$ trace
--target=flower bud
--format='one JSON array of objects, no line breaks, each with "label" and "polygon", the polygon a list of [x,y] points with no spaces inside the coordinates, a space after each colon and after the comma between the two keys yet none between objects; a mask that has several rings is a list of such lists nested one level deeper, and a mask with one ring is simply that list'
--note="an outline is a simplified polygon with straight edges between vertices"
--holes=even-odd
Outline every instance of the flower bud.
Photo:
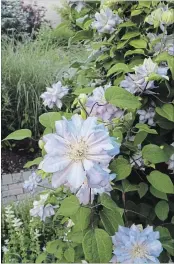
[{"label": "flower bud", "polygon": [[173,23],[174,21],[174,10],[169,10],[165,11],[162,15],[162,23],[167,24],[165,25],[169,25]]},{"label": "flower bud", "polygon": [[43,149],[44,145],[44,144],[43,140],[39,140],[38,144],[40,149]]}]

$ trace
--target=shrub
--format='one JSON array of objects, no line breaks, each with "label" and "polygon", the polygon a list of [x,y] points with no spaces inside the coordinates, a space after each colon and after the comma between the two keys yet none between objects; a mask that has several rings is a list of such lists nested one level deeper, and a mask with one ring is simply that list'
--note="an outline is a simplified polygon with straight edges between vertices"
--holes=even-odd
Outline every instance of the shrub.
[{"label": "shrub", "polygon": [[30,5],[25,5],[21,0],[17,0],[13,1],[5,0],[6,1],[2,1],[1,12],[2,21],[1,29],[2,35],[8,35],[8,37],[10,37],[20,39],[28,35],[34,34],[34,31],[37,31],[45,20],[44,18],[45,14],[45,10],[43,7],[39,7],[35,4],[34,6]]}]

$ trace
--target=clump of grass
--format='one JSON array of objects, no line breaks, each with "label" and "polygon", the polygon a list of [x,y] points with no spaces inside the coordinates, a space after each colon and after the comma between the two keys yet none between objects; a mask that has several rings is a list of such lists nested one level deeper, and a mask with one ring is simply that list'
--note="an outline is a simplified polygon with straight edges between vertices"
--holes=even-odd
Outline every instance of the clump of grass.
[{"label": "clump of grass", "polygon": [[77,58],[84,57],[84,50],[77,47],[70,50],[62,48],[48,47],[39,40],[33,42],[17,43],[17,44],[12,41],[8,42],[3,42],[2,47],[2,110],[3,108],[2,116],[3,124],[2,131],[3,136],[16,129],[23,128],[30,128],[36,137],[39,133],[38,117],[44,110],[42,106],[42,101],[40,98],[41,93],[44,91],[46,86],[49,86],[53,83],[61,79],[64,72],[66,72],[72,62]]}]

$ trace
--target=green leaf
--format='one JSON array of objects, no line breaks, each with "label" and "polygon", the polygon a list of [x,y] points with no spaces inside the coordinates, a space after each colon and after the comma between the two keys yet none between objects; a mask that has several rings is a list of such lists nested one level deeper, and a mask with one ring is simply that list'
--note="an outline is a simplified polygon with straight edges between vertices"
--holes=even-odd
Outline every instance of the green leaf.
[{"label": "green leaf", "polygon": [[168,217],[169,210],[169,206],[167,202],[165,201],[160,201],[156,204],[155,208],[155,212],[158,218],[162,221],[166,220]]},{"label": "green leaf", "polygon": [[103,225],[108,234],[112,236],[113,235],[114,235],[117,230],[118,232],[118,229],[119,225],[124,226],[124,223],[122,218],[120,214],[121,213],[119,213],[115,210],[104,208],[100,213],[100,217]]},{"label": "green leaf", "polygon": [[120,157],[121,158],[119,158],[115,160],[111,163],[110,168],[112,171],[116,173],[116,180],[118,181],[124,179],[130,175],[132,168],[129,162],[125,159]]},{"label": "green leaf", "polygon": [[121,72],[126,73],[131,71],[129,67],[127,67],[129,66],[123,63],[118,63],[116,64],[112,67],[111,68],[108,72],[107,75],[108,76],[112,75],[114,73],[123,73]]},{"label": "green leaf", "polygon": [[74,231],[82,231],[84,230],[89,226],[90,222],[90,218],[91,210],[89,208],[81,207],[80,208],[75,215],[73,219],[74,224],[75,222]]},{"label": "green leaf", "polygon": [[55,129],[55,122],[62,119],[61,114],[58,112],[48,112],[50,113],[46,113],[42,114],[39,118],[39,122],[45,127],[48,127],[54,129]]},{"label": "green leaf", "polygon": [[54,256],[60,260],[62,259],[63,255],[63,250],[60,246],[55,253],[54,251]]},{"label": "green leaf", "polygon": [[171,220],[171,224],[174,224],[174,215]]},{"label": "green leaf", "polygon": [[53,241],[49,241],[46,246],[46,251],[51,254],[54,254],[57,250],[58,248],[63,242],[59,240],[55,240]]},{"label": "green leaf", "polygon": [[131,16],[136,16],[142,13],[144,11],[142,10],[132,10],[131,12]]},{"label": "green leaf", "polygon": [[102,205],[106,208],[110,210],[116,211],[120,213],[122,215],[123,213],[123,209],[119,208],[109,195],[105,193],[104,193],[100,195],[101,205]]},{"label": "green leaf", "polygon": [[122,133],[118,128],[116,131],[116,128],[113,132],[112,136],[116,138],[118,143],[121,143],[123,139],[123,137]]},{"label": "green leaf", "polygon": [[27,129],[21,129],[19,130],[15,130],[17,131],[13,132],[10,134],[4,139],[3,138],[3,142],[5,140],[21,140],[27,138],[31,138],[32,136],[31,130]]},{"label": "green leaf", "polygon": [[72,263],[73,261],[74,263],[75,253],[75,252],[73,248],[71,247],[69,247],[66,251],[65,249],[64,256],[67,261]]},{"label": "green leaf", "polygon": [[168,201],[168,199],[166,193],[161,192],[153,187],[154,186],[150,186],[150,191],[152,195],[160,199],[162,199]]},{"label": "green leaf", "polygon": [[128,32],[124,35],[123,36],[121,39],[122,40],[126,40],[136,37],[140,35],[140,32],[136,31],[131,31],[133,32]]},{"label": "green leaf", "polygon": [[147,180],[150,182],[153,187],[161,192],[166,193],[174,193],[174,187],[172,182],[169,176],[156,170],[155,170],[151,172],[149,176],[147,176]]},{"label": "green leaf", "polygon": [[155,109],[158,114],[163,117],[169,120],[169,121],[174,122],[174,105],[170,104],[165,104],[160,108],[161,107],[156,107],[156,109]]},{"label": "green leaf", "polygon": [[44,261],[45,262],[47,255],[47,253],[46,252],[42,252],[44,253],[39,254],[36,259],[35,262],[36,263],[42,263]]},{"label": "green leaf", "polygon": [[85,260],[89,262],[96,263],[107,263],[111,260],[112,254],[112,243],[111,238],[104,230],[96,228],[96,229],[88,231],[85,236],[82,243],[83,249],[85,256]]},{"label": "green leaf", "polygon": [[43,133],[43,136],[48,134],[53,133],[53,129],[50,127],[46,127]]},{"label": "green leaf", "polygon": [[142,150],[142,154],[143,158],[150,162],[154,164],[163,162],[167,162],[169,160],[169,156],[168,155],[165,151],[163,147],[163,149],[158,146],[153,144],[148,144],[150,145],[146,145]]},{"label": "green leaf", "polygon": [[147,193],[148,189],[148,185],[146,183],[142,182],[139,184],[138,194],[139,193],[140,198],[141,198]]},{"label": "green leaf", "polygon": [[160,240],[162,241],[166,240],[170,240],[171,238],[171,236],[169,230],[166,228],[161,226],[157,226],[159,227],[155,228],[155,231],[159,231],[160,235]]},{"label": "green leaf", "polygon": [[134,144],[135,146],[140,144],[144,141],[148,134],[148,133],[143,131],[139,131],[136,135],[134,140]]},{"label": "green leaf", "polygon": [[137,49],[143,49],[144,47],[144,50],[147,46],[147,42],[145,40],[141,39],[137,39],[130,41],[129,44],[130,45]]},{"label": "green leaf", "polygon": [[139,131],[143,131],[148,133],[149,134],[158,134],[156,130],[155,129],[151,129],[147,124],[138,123],[138,125],[137,123],[135,127],[139,129]]},{"label": "green leaf", "polygon": [[162,245],[165,249],[170,255],[174,256],[174,240],[170,240],[170,241],[163,242]]},{"label": "green leaf", "polygon": [[142,49],[136,49],[134,50],[129,50],[125,53],[124,57],[135,54],[141,54],[145,55],[144,50]]},{"label": "green leaf", "polygon": [[140,108],[141,104],[138,99],[139,98],[135,96],[124,89],[116,86],[115,86],[108,88],[105,93],[105,97],[108,102],[114,105],[123,109],[130,109],[134,110]]},{"label": "green leaf", "polygon": [[91,30],[92,31],[88,30],[81,30],[83,31],[78,31],[74,36],[69,39],[69,45],[70,45],[79,41],[82,41],[87,39],[91,39],[93,35],[93,31]]},{"label": "green leaf", "polygon": [[126,194],[126,192],[138,191],[139,187],[138,185],[132,184],[127,180],[123,180],[122,183],[123,190]]},{"label": "green leaf", "polygon": [[125,28],[130,27],[136,27],[137,25],[131,21],[127,21],[127,22],[122,23],[118,25],[118,28],[122,28],[127,27]]},{"label": "green leaf", "polygon": [[118,42],[117,47],[117,49],[122,49],[129,41],[130,40],[125,40],[127,41]]},{"label": "green leaf", "polygon": [[93,93],[91,92],[95,89],[91,87],[87,87],[89,88],[77,89],[72,93],[76,95],[84,94],[88,94]]},{"label": "green leaf", "polygon": [[145,1],[139,0],[139,6],[137,6],[141,8],[144,7],[150,8],[152,1]]},{"label": "green leaf", "polygon": [[28,161],[24,166],[24,168],[28,168],[34,165],[39,165],[40,163],[43,159],[43,157],[39,157],[37,158],[32,161]]},{"label": "green leaf", "polygon": [[61,204],[61,206],[59,210],[58,210],[60,215],[67,216],[71,216],[77,213],[78,209],[80,208],[80,204],[78,198],[74,195],[71,196],[66,198],[65,198]]},{"label": "green leaf", "polygon": [[75,232],[72,230],[69,234],[68,232],[67,238],[68,236],[68,239],[76,243],[80,243],[81,244],[83,240],[84,234],[84,232],[83,231]]}]

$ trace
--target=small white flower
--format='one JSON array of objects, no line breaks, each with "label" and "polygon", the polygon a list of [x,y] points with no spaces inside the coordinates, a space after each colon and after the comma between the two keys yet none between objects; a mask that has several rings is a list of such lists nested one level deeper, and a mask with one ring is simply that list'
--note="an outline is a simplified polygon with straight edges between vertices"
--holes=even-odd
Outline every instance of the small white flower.
[{"label": "small white flower", "polygon": [[7,240],[4,240],[4,242],[7,246],[9,242],[9,239],[5,239]]},{"label": "small white flower", "polygon": [[23,225],[23,224],[20,219],[15,217],[12,221],[14,228],[18,228],[17,229],[21,226]]},{"label": "small white flower", "polygon": [[40,97],[44,100],[43,104],[51,109],[52,109],[55,104],[60,110],[62,107],[62,101],[60,99],[67,94],[69,89],[66,87],[62,86],[62,83],[60,81],[55,84],[52,85],[52,88],[47,87],[46,89],[47,91],[43,93]]},{"label": "small white flower", "polygon": [[24,182],[23,187],[25,189],[32,193],[33,193],[35,189],[42,180],[40,176],[38,176],[34,171],[29,177],[29,178],[28,180]]},{"label": "small white flower", "polygon": [[119,14],[114,14],[110,8],[106,8],[101,10],[99,14],[98,11],[95,15],[95,20],[92,24],[92,27],[96,29],[100,33],[108,33],[110,34],[114,32],[115,28],[115,26],[119,24],[124,21],[117,15]]},{"label": "small white flower", "polygon": [[[169,160],[166,164],[168,165],[168,170],[171,170],[173,174],[174,172],[174,154],[172,154]],[[174,147],[174,142],[170,145]]]},{"label": "small white flower", "polygon": [[68,228],[70,228],[75,225],[73,221],[70,219],[69,218],[67,225]]},{"label": "small white flower", "polygon": [[2,250],[4,253],[5,255],[9,250],[6,246],[2,246]]},{"label": "small white flower", "polygon": [[5,207],[5,214],[8,220],[9,219],[13,219],[15,216],[14,212],[12,208],[13,207],[9,205]]},{"label": "small white flower", "polygon": [[38,229],[35,229],[34,232],[34,239],[36,239],[42,235],[40,234]]}]

